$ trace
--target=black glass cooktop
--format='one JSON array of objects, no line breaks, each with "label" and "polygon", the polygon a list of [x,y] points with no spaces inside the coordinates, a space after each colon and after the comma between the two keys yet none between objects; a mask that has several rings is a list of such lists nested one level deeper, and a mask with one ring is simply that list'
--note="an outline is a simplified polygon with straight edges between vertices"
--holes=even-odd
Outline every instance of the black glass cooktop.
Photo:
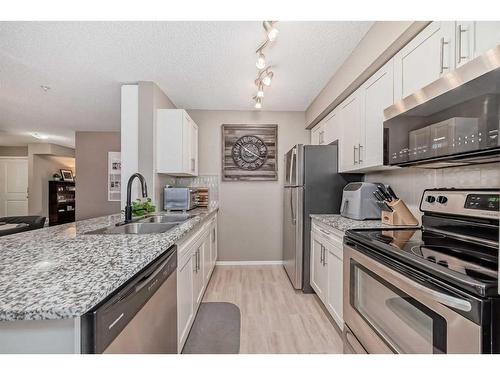
[{"label": "black glass cooktop", "polygon": [[439,233],[417,229],[359,229],[347,231],[347,237],[368,245],[368,249],[379,251],[408,263],[421,270],[431,272],[432,274],[452,282],[458,286],[482,295],[498,294],[497,288],[498,282],[498,247],[479,244],[450,237]]}]

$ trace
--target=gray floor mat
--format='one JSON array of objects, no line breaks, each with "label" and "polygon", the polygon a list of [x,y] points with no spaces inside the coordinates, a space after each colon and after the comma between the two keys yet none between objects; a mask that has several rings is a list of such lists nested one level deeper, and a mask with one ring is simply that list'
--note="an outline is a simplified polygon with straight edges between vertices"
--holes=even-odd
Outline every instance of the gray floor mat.
[{"label": "gray floor mat", "polygon": [[240,339],[241,315],[238,306],[231,303],[223,302],[205,302],[200,305],[198,312],[182,352],[184,354],[238,354],[240,347]]}]

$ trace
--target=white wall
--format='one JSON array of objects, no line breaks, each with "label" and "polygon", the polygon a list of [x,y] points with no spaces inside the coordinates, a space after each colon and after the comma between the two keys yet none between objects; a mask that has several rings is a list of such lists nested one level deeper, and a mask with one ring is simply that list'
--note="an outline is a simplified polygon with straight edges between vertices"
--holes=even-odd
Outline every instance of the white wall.
[{"label": "white wall", "polygon": [[[142,81],[135,85],[122,85],[121,131],[122,183],[122,192],[121,207],[124,208],[126,203],[126,188],[129,177],[134,173],[139,172],[145,177],[149,196],[157,206],[157,210],[161,210],[162,191],[168,177],[155,174],[156,132],[156,109],[167,109],[176,108],[166,94],[153,82]],[[141,197],[137,182],[134,181],[132,192],[132,200]]]},{"label": "white wall", "polygon": [[500,163],[489,164],[473,166],[448,168],[435,170],[414,168],[402,168],[394,170],[381,172],[376,172],[365,175],[365,181],[372,182],[383,182],[391,185],[398,197],[403,199],[417,218],[420,218],[421,214],[419,210],[420,199],[424,190],[430,188],[443,188],[447,187],[460,188],[500,188]]},{"label": "white wall", "polygon": [[266,182],[220,182],[219,191],[220,214],[219,219],[219,260],[226,261],[276,261],[282,259],[282,219],[283,155],[296,143],[309,143],[309,132],[304,129],[305,112],[221,111],[188,110],[189,114],[199,127],[199,175],[221,175],[221,124],[278,124],[278,170],[279,180]]}]

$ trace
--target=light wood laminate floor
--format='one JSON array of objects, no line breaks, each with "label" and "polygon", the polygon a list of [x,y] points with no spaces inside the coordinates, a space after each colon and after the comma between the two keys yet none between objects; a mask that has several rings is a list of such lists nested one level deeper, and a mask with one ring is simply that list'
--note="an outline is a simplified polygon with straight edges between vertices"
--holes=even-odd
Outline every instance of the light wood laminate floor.
[{"label": "light wood laminate floor", "polygon": [[304,294],[293,289],[282,266],[216,266],[204,297],[204,302],[230,302],[236,304],[241,310],[241,328],[240,353],[342,353],[342,342],[341,337],[321,307],[320,302],[314,294]]}]

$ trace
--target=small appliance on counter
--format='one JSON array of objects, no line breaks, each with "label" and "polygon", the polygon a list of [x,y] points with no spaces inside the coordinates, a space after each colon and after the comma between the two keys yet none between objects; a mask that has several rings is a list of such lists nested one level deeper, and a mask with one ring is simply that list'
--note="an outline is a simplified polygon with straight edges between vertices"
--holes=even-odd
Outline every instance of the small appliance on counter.
[{"label": "small appliance on counter", "polygon": [[381,215],[381,207],[376,202],[374,198],[374,194],[378,189],[379,183],[359,182],[352,182],[344,186],[340,214],[344,217],[356,220],[380,219]]},{"label": "small appliance on counter", "polygon": [[187,211],[195,208],[199,206],[199,200],[200,188],[190,187],[173,187],[167,185],[164,189],[164,205],[163,209],[167,211]]}]

